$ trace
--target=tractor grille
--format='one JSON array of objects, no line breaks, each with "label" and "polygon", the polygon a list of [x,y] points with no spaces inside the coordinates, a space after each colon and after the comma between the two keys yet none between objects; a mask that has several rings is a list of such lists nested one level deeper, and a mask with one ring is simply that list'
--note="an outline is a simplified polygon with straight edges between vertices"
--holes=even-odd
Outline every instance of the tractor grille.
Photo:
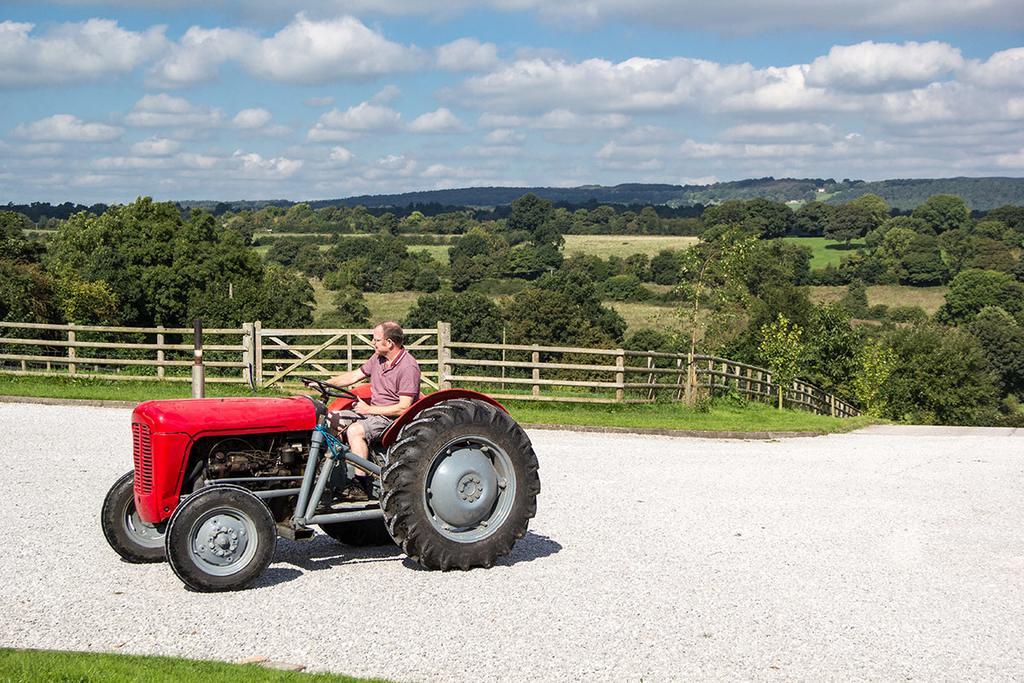
[{"label": "tractor grille", "polygon": [[140,423],[132,423],[134,471],[134,486],[137,493],[146,494],[151,492],[153,484],[153,463],[150,426]]}]

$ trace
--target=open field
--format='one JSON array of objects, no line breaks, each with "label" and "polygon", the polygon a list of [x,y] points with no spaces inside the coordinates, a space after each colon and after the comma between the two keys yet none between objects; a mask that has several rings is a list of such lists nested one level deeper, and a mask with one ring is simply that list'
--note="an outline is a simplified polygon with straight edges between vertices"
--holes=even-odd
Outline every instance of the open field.
[{"label": "open field", "polygon": [[631,302],[607,301],[603,305],[613,308],[626,320],[628,332],[634,331],[645,328],[664,331],[679,327],[679,306],[658,305],[641,302]]},{"label": "open field", "polygon": [[[946,429],[951,435],[890,426],[822,437],[753,441],[530,430],[543,486],[528,534],[490,570],[422,572],[394,546],[361,549],[344,546],[319,533],[306,543],[279,540],[271,567],[250,589],[240,593],[198,594],[185,590],[166,564],[128,565],[108,548],[96,520],[106,489],[132,465],[129,410],[58,406],[0,405],[0,460],[8,474],[0,480],[0,571],[0,647],[65,649],[239,661],[256,655],[309,668],[397,680],[460,681],[481,676],[493,681],[558,680],[1012,680],[1024,669],[1024,564],[1024,479],[1020,475],[1020,439],[1003,430]],[[54,551],[54,529],[75,540]]]},{"label": "open field", "polygon": [[[371,321],[390,320],[401,320],[415,304],[416,300],[426,293],[413,291],[404,291],[392,293],[365,293],[364,297],[370,312]],[[320,280],[314,278],[310,280],[314,290],[315,302],[314,319],[329,312],[331,308],[331,300],[337,293],[325,288]]]},{"label": "open field", "polygon": [[[941,305],[945,303],[945,296],[949,288],[945,286],[929,287],[914,287],[899,285],[873,285],[867,287],[868,304],[871,306],[883,304],[890,307],[901,306],[915,306],[921,308],[930,315],[934,315]],[[847,286],[808,286],[808,294],[813,303],[836,302],[840,300],[847,291]]]},{"label": "open field", "polygon": [[811,269],[819,269],[831,265],[837,268],[842,258],[855,252],[856,249],[864,246],[864,242],[852,241],[848,250],[844,243],[835,241],[822,237],[784,237],[784,241],[812,248]]},{"label": "open field", "polygon": [[610,256],[626,257],[632,254],[639,253],[652,256],[665,249],[687,249],[698,241],[698,237],[688,236],[640,236],[618,235],[565,235],[564,253],[567,257],[575,253],[595,255],[606,259]]}]

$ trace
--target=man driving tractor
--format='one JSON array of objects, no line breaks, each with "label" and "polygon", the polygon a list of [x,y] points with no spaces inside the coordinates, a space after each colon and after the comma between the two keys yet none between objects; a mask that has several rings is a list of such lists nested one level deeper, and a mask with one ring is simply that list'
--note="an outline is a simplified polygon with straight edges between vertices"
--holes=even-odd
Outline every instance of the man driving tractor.
[{"label": "man driving tractor", "polygon": [[337,431],[345,431],[349,448],[354,454],[368,459],[370,441],[380,436],[395,419],[408,409],[420,395],[420,370],[418,362],[404,347],[404,332],[396,322],[388,321],[380,324],[372,330],[372,341],[375,353],[360,368],[328,378],[328,383],[340,386],[347,386],[368,378],[371,386],[371,397],[369,405],[360,400],[350,408],[365,417],[353,422],[345,428],[345,420],[332,415],[331,425]]}]

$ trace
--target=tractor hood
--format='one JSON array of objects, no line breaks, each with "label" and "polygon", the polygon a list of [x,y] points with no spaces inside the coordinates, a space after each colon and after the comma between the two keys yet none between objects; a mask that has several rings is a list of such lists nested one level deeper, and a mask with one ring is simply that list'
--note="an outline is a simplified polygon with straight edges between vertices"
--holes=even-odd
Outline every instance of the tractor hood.
[{"label": "tractor hood", "polygon": [[186,434],[193,438],[206,434],[229,433],[258,433],[311,430],[316,426],[317,406],[311,399],[304,396],[282,398],[220,398],[147,401],[138,405],[133,414],[133,422],[143,422],[149,425],[153,433],[169,433]]}]

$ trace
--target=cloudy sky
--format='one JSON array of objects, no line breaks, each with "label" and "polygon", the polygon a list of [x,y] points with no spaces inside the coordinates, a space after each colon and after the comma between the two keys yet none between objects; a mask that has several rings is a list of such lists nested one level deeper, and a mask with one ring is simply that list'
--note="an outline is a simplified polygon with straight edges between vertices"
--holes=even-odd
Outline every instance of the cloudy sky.
[{"label": "cloudy sky", "polygon": [[764,176],[864,178],[1024,175],[1024,10],[1021,0],[551,0],[447,0],[442,11],[420,0],[252,0],[33,1],[0,3],[0,202],[125,201],[143,193],[161,199],[315,199],[478,185],[574,185],[631,182],[701,183]]}]

